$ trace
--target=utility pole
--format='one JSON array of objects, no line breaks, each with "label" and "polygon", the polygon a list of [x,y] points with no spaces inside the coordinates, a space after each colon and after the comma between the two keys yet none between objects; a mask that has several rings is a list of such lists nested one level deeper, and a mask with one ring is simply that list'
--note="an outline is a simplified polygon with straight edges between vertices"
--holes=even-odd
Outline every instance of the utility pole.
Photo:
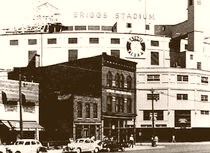
[{"label": "utility pole", "polygon": [[156,143],[155,137],[155,133],[154,120],[154,89],[151,89],[152,97],[152,147],[155,147],[157,142]]},{"label": "utility pole", "polygon": [[19,74],[19,105],[20,111],[19,109],[20,113],[20,138],[23,138],[23,127],[22,114],[22,97],[21,88],[22,84],[21,79],[22,79],[21,75],[21,71]]}]

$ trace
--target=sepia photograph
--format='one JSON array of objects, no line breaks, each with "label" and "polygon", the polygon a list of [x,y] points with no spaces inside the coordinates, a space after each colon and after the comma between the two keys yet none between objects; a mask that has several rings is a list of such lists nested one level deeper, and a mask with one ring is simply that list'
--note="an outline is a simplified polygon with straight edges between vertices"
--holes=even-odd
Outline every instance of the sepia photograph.
[{"label": "sepia photograph", "polygon": [[0,0],[0,84],[0,153],[81,153],[86,152],[97,153],[102,152],[153,153],[210,153],[210,92],[210,85],[207,80],[210,76],[210,38],[210,22],[208,22],[208,14],[210,14],[210,0],[204,0],[74,0]]}]

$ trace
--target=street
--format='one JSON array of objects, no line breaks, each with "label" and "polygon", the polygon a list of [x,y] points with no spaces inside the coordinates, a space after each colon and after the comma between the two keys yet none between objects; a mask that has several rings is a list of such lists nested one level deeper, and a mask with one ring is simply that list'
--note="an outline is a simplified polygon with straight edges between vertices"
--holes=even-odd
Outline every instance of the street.
[{"label": "street", "polygon": [[[156,153],[209,153],[210,151],[210,144],[208,143],[203,143],[205,144],[199,143],[201,144],[196,143],[186,144],[178,143],[180,144],[174,144],[164,145],[160,144],[161,147],[149,147],[149,145],[146,149],[132,150],[128,150],[123,152],[126,153],[130,152],[134,153],[151,153],[149,152]],[[60,153],[63,151],[59,150],[49,150],[49,152],[47,153]],[[111,152],[114,153],[120,153],[118,152]],[[142,146],[143,149],[146,146]]]}]

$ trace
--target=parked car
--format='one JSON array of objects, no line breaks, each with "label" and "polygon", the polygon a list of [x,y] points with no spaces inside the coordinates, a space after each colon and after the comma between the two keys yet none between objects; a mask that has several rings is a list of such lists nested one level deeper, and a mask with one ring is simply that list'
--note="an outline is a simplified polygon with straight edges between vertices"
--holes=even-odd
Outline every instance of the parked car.
[{"label": "parked car", "polygon": [[21,140],[17,140],[13,145],[7,145],[6,148],[6,153],[45,153],[47,152],[47,148],[43,146],[42,145],[40,141],[33,139],[19,139]]},{"label": "parked car", "polygon": [[106,151],[110,152],[111,151],[124,151],[126,146],[122,143],[114,141],[108,140],[104,141],[101,142],[103,149],[102,147],[101,151]]},{"label": "parked car", "polygon": [[94,141],[88,138],[79,138],[81,139],[77,139],[77,140],[70,143],[68,143],[68,145],[64,147],[62,153],[76,152],[77,153],[86,152],[90,152],[95,153],[99,152],[99,150],[100,146]]}]

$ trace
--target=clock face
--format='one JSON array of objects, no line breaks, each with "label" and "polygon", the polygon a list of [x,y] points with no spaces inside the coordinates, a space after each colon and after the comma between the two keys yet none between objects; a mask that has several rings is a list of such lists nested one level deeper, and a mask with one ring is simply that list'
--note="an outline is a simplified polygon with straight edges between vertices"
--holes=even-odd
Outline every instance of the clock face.
[{"label": "clock face", "polygon": [[138,36],[134,36],[130,38],[128,39],[130,40],[128,40],[126,45],[127,51],[131,56],[135,57],[139,57],[144,54],[145,50],[145,43],[144,43],[142,38]]}]

